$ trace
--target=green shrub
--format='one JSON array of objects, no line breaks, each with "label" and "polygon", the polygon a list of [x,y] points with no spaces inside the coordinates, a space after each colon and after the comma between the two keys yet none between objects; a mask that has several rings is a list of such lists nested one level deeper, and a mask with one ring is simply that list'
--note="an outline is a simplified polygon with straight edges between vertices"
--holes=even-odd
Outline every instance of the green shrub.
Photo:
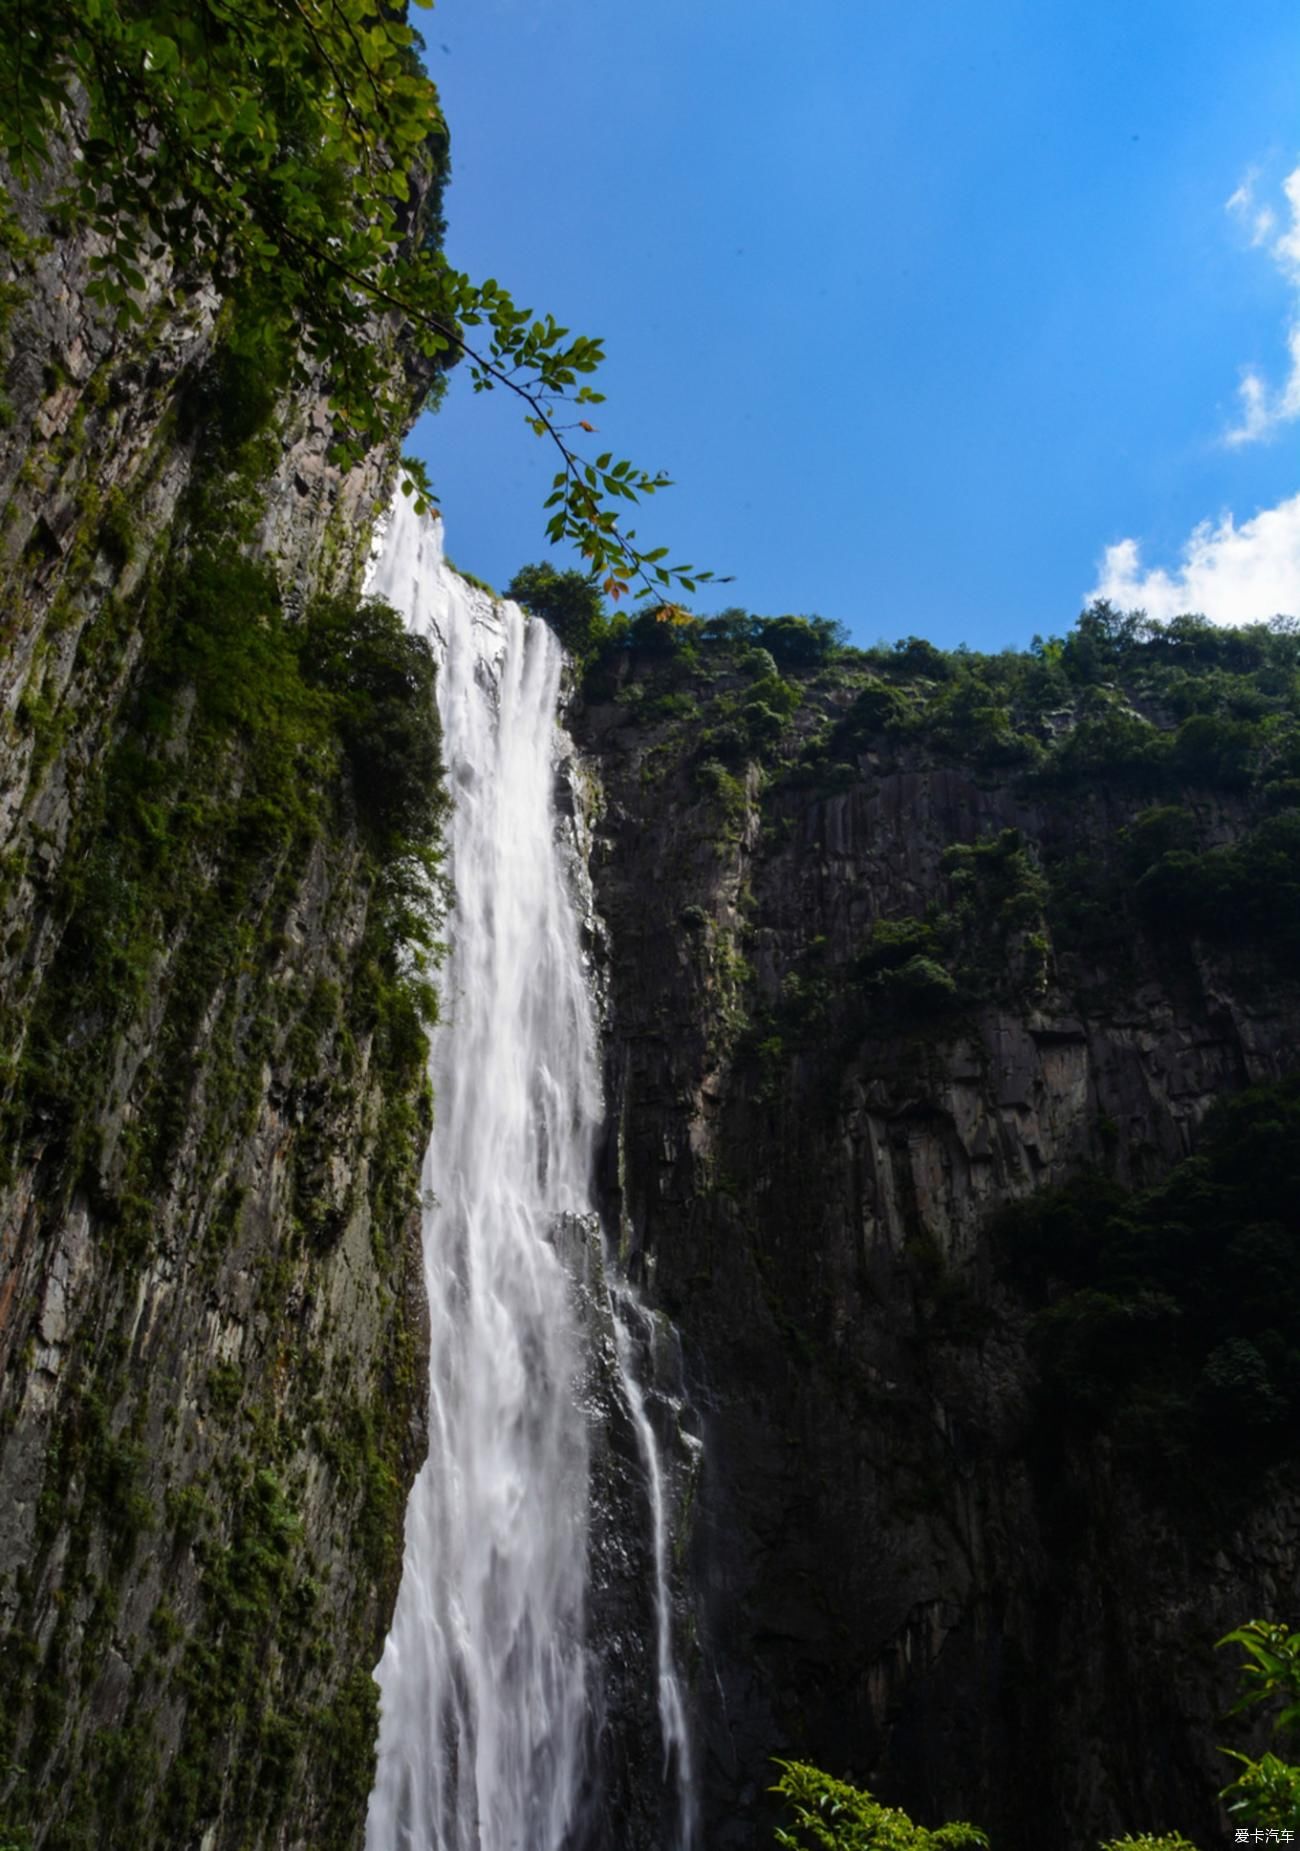
[{"label": "green shrub", "polygon": [[1172,773],[1187,783],[1231,790],[1249,789],[1261,734],[1259,725],[1201,712],[1185,720],[1175,734],[1169,752]]},{"label": "green shrub", "polygon": [[917,1825],[901,1810],[882,1805],[870,1793],[833,1778],[804,1763],[777,1760],[781,1775],[773,1790],[787,1802],[789,1825],[776,1830],[776,1843],[786,1851],[902,1851],[960,1851],[964,1847],[985,1847],[989,1842],[983,1831],[960,1821],[929,1829]]},{"label": "green shrub", "polygon": [[757,617],[738,607],[732,607],[703,622],[699,632],[702,642],[739,651],[752,649],[766,655],[772,668],[782,667],[805,671],[819,667],[834,657],[844,646],[845,632],[841,624],[816,616],[785,615],[774,618]]},{"label": "green shrub", "polygon": [[667,605],[641,609],[630,620],[626,634],[629,645],[653,657],[679,657],[689,661],[693,659],[693,645],[700,626],[698,620],[676,606]]},{"label": "green shrub", "polygon": [[506,588],[506,595],[543,619],[555,632],[568,653],[579,663],[587,662],[599,649],[608,636],[609,618],[595,577],[577,570],[560,571],[544,562],[521,567]]},{"label": "green shrub", "polygon": [[935,952],[937,940],[934,928],[923,920],[913,917],[903,917],[895,920],[883,919],[874,922],[867,945],[856,961],[857,973],[864,977],[870,977],[881,971],[892,970],[916,958],[927,958]]},{"label": "green shrub", "polygon": [[639,712],[642,718],[648,720],[667,720],[690,719],[699,714],[699,703],[693,695],[683,690],[670,690],[643,702]]},{"label": "green shrub", "polygon": [[1108,701],[1084,715],[1044,759],[1041,775],[1052,784],[1068,786],[1102,779],[1128,789],[1151,790],[1158,788],[1168,774],[1169,746],[1167,735],[1136,713]]},{"label": "green shrub", "polygon": [[993,766],[1026,763],[1042,755],[1036,740],[1015,730],[1007,700],[984,680],[969,670],[949,682],[925,710],[925,733],[939,750],[975,764]]},{"label": "green shrub", "polygon": [[743,781],[734,776],[716,759],[704,759],[697,764],[695,770],[695,783],[701,793],[712,798],[720,804],[727,819],[734,824],[742,818],[747,807],[746,787]]},{"label": "green shrub", "polygon": [[1287,810],[1268,817],[1238,843],[1197,853],[1185,848],[1168,848],[1141,876],[1134,892],[1139,916],[1151,930],[1162,936],[1200,934],[1234,945],[1262,946],[1290,975],[1300,972],[1300,811]]},{"label": "green shrub", "polygon": [[1166,853],[1191,850],[1197,840],[1196,820],[1184,806],[1165,805],[1147,809],[1139,813],[1121,835],[1126,871],[1131,877],[1139,877]]},{"label": "green shrub", "polygon": [[909,1012],[916,1011],[927,1013],[946,1007],[958,998],[958,985],[950,972],[932,958],[918,955],[910,958],[902,965],[881,971],[875,980],[883,997],[892,1007]]},{"label": "green shrub", "polygon": [[1099,1847],[1099,1851],[1196,1851],[1196,1847],[1179,1833],[1150,1835],[1143,1833],[1136,1836],[1127,1836],[1107,1841]]},{"label": "green shrub", "polygon": [[898,641],[887,663],[888,671],[899,678],[921,678],[936,681],[946,681],[954,671],[950,657],[927,641],[913,636]]},{"label": "green shrub", "polygon": [[[1242,1764],[1243,1771],[1223,1792],[1230,1797],[1228,1810],[1236,1819],[1248,1819],[1265,1831],[1285,1829],[1300,1830],[1300,1766],[1286,1762],[1269,1751],[1256,1759],[1232,1750],[1223,1750]],[[1267,1837],[1263,1842],[1281,1842]]]},{"label": "green shrub", "polygon": [[751,699],[744,703],[742,714],[747,745],[757,751],[779,739],[784,731],[786,723],[785,718],[761,700]]},{"label": "green shrub", "polygon": [[1005,1266],[1037,1309],[1033,1343],[1039,1374],[1036,1418],[1045,1443],[1062,1432],[1104,1430],[1159,1471],[1191,1458],[1222,1467],[1241,1486],[1286,1452],[1290,1430],[1300,1411],[1300,1078],[1249,1089],[1220,1103],[1206,1121],[1199,1149],[1154,1186],[1132,1191],[1095,1172],[1006,1208],[994,1224]]},{"label": "green shrub", "polygon": [[891,729],[895,729],[905,724],[913,712],[913,705],[900,690],[873,676],[857,696],[837,729],[836,742],[840,748],[854,744],[865,743]]},{"label": "green shrub", "polygon": [[[1273,1720],[1274,1731],[1295,1737],[1300,1731],[1300,1634],[1275,1621],[1254,1620],[1228,1634],[1218,1645],[1239,1644],[1247,1654],[1240,1671],[1241,1691],[1234,1714],[1264,1702],[1280,1701],[1283,1707]],[[1254,1828],[1250,1836],[1257,1842],[1263,1834],[1300,1830],[1300,1767],[1267,1752],[1257,1759],[1234,1750],[1222,1750],[1242,1766],[1242,1771],[1222,1792],[1230,1815]]]},{"label": "green shrub", "polygon": [[806,617],[786,615],[762,622],[759,639],[778,666],[805,670],[817,667],[829,660],[843,641],[844,633],[840,625],[818,616]]},{"label": "green shrub", "polygon": [[751,745],[751,736],[748,726],[733,719],[702,729],[698,737],[698,749],[706,763],[710,760],[737,763],[748,757]]},{"label": "green shrub", "polygon": [[800,689],[795,685],[786,681],[777,673],[768,673],[752,682],[746,691],[741,711],[746,712],[753,703],[760,703],[783,720],[787,719],[798,710],[801,700]]},{"label": "green shrub", "polygon": [[378,600],[355,601],[336,598],[317,602],[308,613],[302,664],[308,684],[328,690],[333,697],[335,722],[344,742],[361,817],[379,846],[389,852],[405,841],[428,839],[436,834],[446,807],[434,686],[434,662],[428,641],[407,631],[398,613]]},{"label": "green shrub", "polygon": [[984,914],[994,911],[1002,927],[1021,925],[1036,917],[1046,896],[1046,884],[1035,863],[1034,856],[1019,829],[1009,828],[971,844],[955,844],[943,853],[942,865],[961,901],[977,907]]}]

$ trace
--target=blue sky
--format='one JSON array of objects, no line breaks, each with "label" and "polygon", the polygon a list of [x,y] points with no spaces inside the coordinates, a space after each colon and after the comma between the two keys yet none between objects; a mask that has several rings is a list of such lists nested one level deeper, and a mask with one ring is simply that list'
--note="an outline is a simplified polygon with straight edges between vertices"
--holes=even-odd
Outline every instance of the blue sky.
[{"label": "blue sky", "polygon": [[[1300,9],[1284,0],[807,0],[797,9],[761,0],[445,0],[417,17],[453,135],[448,247],[453,262],[608,345],[597,446],[668,472],[677,484],[643,509],[639,535],[737,579],[698,608],[734,601],[762,613],[814,612],[843,621],[858,641],[911,634],[992,649],[1067,628],[1093,590],[1165,615],[1190,607],[1227,621],[1300,606]],[[431,464],[455,561],[497,584],[546,551],[541,506],[555,463],[505,395],[475,396],[455,377],[445,407],[406,446]]]}]

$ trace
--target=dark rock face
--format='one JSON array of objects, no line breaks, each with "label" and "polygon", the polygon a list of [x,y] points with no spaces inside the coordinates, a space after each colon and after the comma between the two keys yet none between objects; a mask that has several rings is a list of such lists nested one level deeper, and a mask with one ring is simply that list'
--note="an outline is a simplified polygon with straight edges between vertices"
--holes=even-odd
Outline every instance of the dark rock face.
[{"label": "dark rock face", "polygon": [[[392,459],[376,455],[345,480],[325,461],[331,428],[323,396],[282,403],[235,431],[213,303],[168,304],[164,270],[151,277],[142,335],[118,336],[83,301],[93,241],[59,241],[18,276],[3,381],[11,413],[0,441],[7,635],[0,680],[5,746],[0,772],[0,1010],[5,1030],[0,1178],[0,1837],[30,1829],[35,1846],[350,1845],[357,1842],[372,1771],[376,1662],[397,1586],[404,1491],[423,1453],[423,1301],[414,1188],[429,1115],[421,1045],[401,1045],[382,968],[375,857],[351,797],[345,761],[242,715],[268,665],[295,668],[291,627],[312,596],[353,587]],[[259,667],[204,655],[206,613],[228,622],[244,597],[249,633],[276,639]],[[46,231],[40,197],[21,204],[29,232]]]},{"label": "dark rock face", "polygon": [[[666,1520],[678,1532],[692,1500],[699,1455],[694,1413],[685,1396],[679,1344],[670,1326],[626,1291],[626,1255],[609,1251],[629,1232],[617,1223],[617,1202],[604,1228],[596,1216],[562,1225],[557,1232],[567,1271],[575,1283],[579,1322],[585,1333],[586,1368],[579,1405],[589,1425],[591,1502],[588,1535],[587,1637],[593,1699],[586,1781],[572,1834],[572,1851],[603,1851],[615,1843],[627,1851],[657,1851],[681,1841],[683,1787],[690,1779],[665,1748],[660,1705],[653,1497],[644,1446],[629,1398],[638,1395],[653,1437]],[[607,934],[595,908],[590,872],[596,794],[566,741],[559,762],[555,793],[559,840],[577,909],[600,1023],[606,1036],[610,1030]],[[687,1563],[668,1576],[679,1674],[692,1616]],[[621,1360],[616,1318],[626,1334]]]},{"label": "dark rock face", "polygon": [[[593,1223],[570,1233],[566,1264],[580,1284],[579,1305],[587,1342],[587,1367],[580,1404],[590,1424],[591,1460],[587,1614],[593,1705],[586,1780],[571,1838],[574,1851],[601,1851],[615,1843],[631,1851],[656,1851],[673,1842],[680,1804],[674,1769],[665,1768],[658,1697],[657,1625],[652,1513],[644,1461],[618,1360],[609,1281],[600,1228]],[[635,1360],[637,1383],[642,1386],[666,1474],[680,1466],[679,1410],[671,1356],[651,1354],[645,1327]],[[572,1244],[579,1233],[585,1252]]]},{"label": "dark rock face", "polygon": [[[622,700],[579,709],[573,730],[605,787],[592,861],[596,903],[610,933],[607,1194],[632,1231],[635,1269],[683,1334],[692,1398],[705,1423],[704,1465],[689,1532],[699,1643],[693,1665],[710,1847],[770,1843],[770,1756],[804,1757],[857,1780],[931,1824],[956,1815],[981,1824],[1004,1851],[1162,1828],[1216,1843],[1233,1672],[1212,1643],[1249,1615],[1292,1611],[1300,1562],[1297,1472],[1278,1465],[1242,1492],[1152,1483],[1103,1436],[1044,1449],[1032,1419],[1031,1309],[1002,1269],[989,1223],[998,1207],[1096,1164],[1125,1183],[1147,1184],[1184,1157],[1214,1098],[1294,1069],[1300,1006],[1295,987],[1198,943],[1176,960],[1139,934],[1111,966],[1061,961],[1040,917],[1006,934],[985,996],[956,1011],[876,1012],[847,1001],[872,925],[951,903],[952,875],[943,851],[1017,829],[1034,855],[1080,853],[1105,869],[1143,800],[1102,784],[1064,798],[910,748],[864,752],[832,793],[742,768],[700,770],[694,727],[647,716],[625,688]],[[1230,842],[1246,825],[1244,799],[1199,800],[1209,839]]]}]

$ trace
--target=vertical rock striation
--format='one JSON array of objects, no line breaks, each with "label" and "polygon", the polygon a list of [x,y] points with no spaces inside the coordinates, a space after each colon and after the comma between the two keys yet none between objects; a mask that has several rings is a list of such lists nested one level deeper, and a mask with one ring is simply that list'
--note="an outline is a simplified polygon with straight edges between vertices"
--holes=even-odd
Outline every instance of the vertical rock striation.
[{"label": "vertical rock striation", "polygon": [[1,458],[6,647],[0,670],[0,1003],[4,1060],[0,1216],[0,1836],[29,1832],[34,1846],[354,1845],[373,1769],[374,1665],[396,1593],[403,1494],[423,1453],[424,1323],[416,1181],[430,1115],[418,979],[397,948],[405,893],[388,867],[395,832],[427,858],[436,849],[437,782],[396,813],[393,769],[437,771],[431,669],[356,600],[363,555],[394,457],[376,454],[344,478],[329,464],[330,417],[322,394],[281,395],[237,355],[228,316],[200,294],[180,309],[165,266],[149,277],[137,331],[119,335],[84,300],[94,238],[52,238],[46,194],[18,202],[36,255],[9,264]]},{"label": "vertical rock striation", "polygon": [[[1214,1100],[1295,1069],[1300,989],[1243,940],[1240,948],[1134,930],[1105,956],[1063,955],[1044,916],[1039,866],[1086,866],[1097,892],[1122,873],[1125,835],[1149,801],[1104,776],[1068,793],[917,743],[864,739],[847,763],[793,776],[798,728],[843,715],[853,692],[830,672],[806,684],[787,757],[722,762],[718,723],[764,666],[673,664],[646,648],[601,671],[575,731],[606,792],[591,865],[611,948],[606,1185],[624,1218],[647,1289],[683,1332],[692,1396],[706,1416],[706,1442],[691,1545],[700,1621],[695,1693],[705,1712],[706,1842],[719,1847],[769,1843],[768,1757],[784,1752],[847,1774],[932,1823],[957,1815],[981,1823],[1004,1851],[1048,1843],[1086,1847],[1119,1830],[1176,1829],[1215,1843],[1232,1672],[1212,1643],[1249,1614],[1292,1612],[1300,1553],[1298,1474],[1286,1451],[1217,1478],[1153,1471],[1112,1432],[1040,1420],[1034,1299],[1007,1265],[998,1211],[1095,1167],[1118,1188],[1153,1183],[1187,1155]],[[964,880],[978,883],[967,924],[988,964],[982,990],[959,1003],[933,958],[913,956]],[[1213,790],[1194,798],[1208,840],[1238,841],[1260,814],[1245,797]],[[1007,907],[1013,863],[1025,890]]]}]

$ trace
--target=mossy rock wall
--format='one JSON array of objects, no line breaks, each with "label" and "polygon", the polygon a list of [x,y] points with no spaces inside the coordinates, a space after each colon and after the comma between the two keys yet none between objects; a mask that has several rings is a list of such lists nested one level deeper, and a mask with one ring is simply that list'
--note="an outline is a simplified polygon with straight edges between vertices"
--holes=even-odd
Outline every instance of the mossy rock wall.
[{"label": "mossy rock wall", "polygon": [[[117,334],[83,304],[90,247],[64,239],[33,196],[6,230],[5,428],[0,435],[5,654],[0,669],[0,1022],[0,1842],[38,1847],[351,1846],[359,1842],[373,1763],[376,1663],[396,1590],[405,1490],[423,1453],[424,1333],[416,1189],[430,1111],[424,1049],[427,983],[397,949],[413,913],[431,921],[441,800],[430,662],[356,595],[362,559],[394,458],[376,455],[343,480],[328,462],[329,414],[319,394],[286,392],[241,361],[239,329],[200,298],[178,311],[165,272],[150,277],[139,328]],[[385,802],[364,742],[381,735],[421,768],[420,794]],[[390,874],[398,847],[424,863],[413,885]]]}]

